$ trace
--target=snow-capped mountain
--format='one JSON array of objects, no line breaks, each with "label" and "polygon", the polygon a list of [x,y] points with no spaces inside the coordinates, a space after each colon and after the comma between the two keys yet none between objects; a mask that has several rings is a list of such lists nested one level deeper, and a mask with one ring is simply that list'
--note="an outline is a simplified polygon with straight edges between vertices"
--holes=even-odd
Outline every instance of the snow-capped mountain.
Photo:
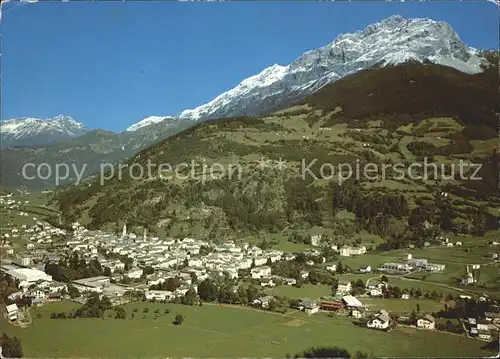
[{"label": "snow-capped mountain", "polygon": [[76,121],[70,116],[59,115],[48,119],[43,119],[28,117],[8,120],[0,123],[1,145],[2,149],[9,146],[48,144],[47,143],[69,139],[85,134],[89,129],[83,124]]},{"label": "snow-capped mountain", "polygon": [[[244,80],[234,88],[218,96],[211,101],[194,109],[185,110],[175,117],[183,120],[187,119],[197,121],[213,118],[241,115],[257,115],[274,110],[301,99],[329,83],[361,70],[377,66],[390,66],[412,61],[423,62],[427,61],[454,68],[465,73],[479,73],[487,62],[477,55],[477,51],[464,44],[449,24],[428,19],[407,19],[397,14],[354,33],[340,35],[332,42],[324,47],[306,52],[287,66],[273,65],[265,69],[260,73]],[[133,129],[135,125],[128,129]]]},{"label": "snow-capped mountain", "polygon": [[127,132],[133,132],[141,128],[151,125],[160,123],[167,120],[176,120],[170,116],[150,116],[140,121],[129,127],[124,131]]}]

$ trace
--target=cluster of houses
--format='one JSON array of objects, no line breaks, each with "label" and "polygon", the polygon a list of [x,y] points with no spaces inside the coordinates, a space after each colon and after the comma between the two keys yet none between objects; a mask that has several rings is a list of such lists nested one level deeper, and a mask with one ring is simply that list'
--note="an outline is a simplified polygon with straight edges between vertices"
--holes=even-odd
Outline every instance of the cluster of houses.
[{"label": "cluster of houses", "polygon": [[498,331],[498,326],[500,323],[500,313],[486,312],[484,319],[473,318],[469,318],[465,321],[465,325],[468,331],[468,335],[475,338],[486,341],[492,341],[492,331]]},{"label": "cluster of houses", "polygon": [[34,224],[30,226],[24,224],[18,227],[11,228],[10,231],[1,235],[1,243],[2,249],[6,251],[6,253],[11,255],[14,254],[14,248],[11,242],[12,239],[19,238],[26,240],[26,249],[31,250],[35,248],[36,244],[52,244],[55,237],[62,238],[66,236],[67,232],[63,229],[58,228],[44,222],[40,221],[35,217],[33,217]]}]

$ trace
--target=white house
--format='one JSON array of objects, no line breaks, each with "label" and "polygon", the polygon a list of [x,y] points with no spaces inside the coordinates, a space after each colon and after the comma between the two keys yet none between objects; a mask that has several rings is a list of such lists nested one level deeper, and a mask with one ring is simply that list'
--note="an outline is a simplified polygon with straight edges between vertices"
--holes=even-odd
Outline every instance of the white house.
[{"label": "white house", "polygon": [[401,296],[401,299],[408,300],[410,298],[409,294],[405,293],[404,292]]},{"label": "white house", "polygon": [[131,270],[126,273],[126,276],[131,279],[138,279],[142,276],[143,272],[143,270],[139,268],[132,268]]},{"label": "white house", "polygon": [[432,316],[428,314],[427,314],[422,317],[418,319],[417,320],[417,326],[418,328],[427,329],[431,329],[431,330],[435,329],[435,318]]},{"label": "white house", "polygon": [[357,247],[344,246],[340,248],[340,256],[346,256],[361,255],[366,253],[366,248],[365,246]]},{"label": "white house", "polygon": [[345,294],[351,292],[352,288],[352,286],[350,282],[346,281],[339,281],[338,284],[336,292],[339,294]]},{"label": "white house", "polygon": [[15,303],[13,304],[8,305],[4,308],[6,308],[7,315],[10,321],[12,321],[17,320],[18,316],[18,308],[16,304]]},{"label": "white house", "polygon": [[337,267],[337,265],[336,264],[333,264],[326,266],[326,269],[332,272],[335,272]]},{"label": "white house", "polygon": [[304,298],[299,300],[299,309],[304,311],[306,314],[311,315],[315,313],[319,312],[319,305],[313,300],[308,298]]},{"label": "white house", "polygon": [[365,315],[365,311],[359,308],[357,309],[353,309],[351,312],[352,317],[355,318],[363,318]]},{"label": "white house", "polygon": [[259,279],[265,277],[267,277],[271,275],[271,267],[267,266],[262,266],[260,267],[256,267],[251,269],[251,278],[255,279]]},{"label": "white house", "polygon": [[254,300],[252,303],[255,305],[258,305],[262,307],[263,308],[268,308],[270,303],[270,302],[274,301],[274,297],[270,296],[265,296]]},{"label": "white house", "polygon": [[261,278],[261,282],[260,283],[262,287],[272,287],[276,286],[276,284],[271,277],[266,277],[268,278]]},{"label": "white house", "polygon": [[489,330],[489,324],[487,320],[477,320],[477,327],[478,331],[485,331]]},{"label": "white house", "polygon": [[373,297],[378,297],[383,296],[383,294],[382,290],[378,289],[379,288],[375,288],[370,290],[370,296]]},{"label": "white house", "polygon": [[491,336],[491,332],[488,330],[478,330],[478,339],[486,341],[491,341],[492,337]]},{"label": "white house", "polygon": [[365,267],[361,267],[359,271],[362,273],[370,273],[372,270],[371,266],[369,265]]},{"label": "white house", "polygon": [[149,290],[145,292],[145,297],[148,301],[153,299],[158,300],[170,300],[175,298],[175,294],[174,293],[170,291],[156,290]]},{"label": "white house", "polygon": [[382,311],[378,313],[375,317],[367,322],[367,327],[377,329],[387,329],[389,326],[390,322],[390,318],[387,312],[382,310]]},{"label": "white house", "polygon": [[310,239],[311,241],[311,245],[314,246],[319,246],[320,243],[322,239],[322,235],[312,235]]},{"label": "white house", "polygon": [[305,270],[302,270],[300,273],[301,278],[305,279],[306,278],[309,276],[309,272]]}]

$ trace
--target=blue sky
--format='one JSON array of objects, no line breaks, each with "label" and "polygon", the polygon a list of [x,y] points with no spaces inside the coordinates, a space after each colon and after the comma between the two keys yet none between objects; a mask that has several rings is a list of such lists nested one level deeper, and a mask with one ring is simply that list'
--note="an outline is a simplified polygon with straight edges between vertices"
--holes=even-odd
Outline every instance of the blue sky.
[{"label": "blue sky", "polygon": [[406,17],[428,17],[449,22],[466,44],[479,48],[498,48],[498,9],[494,4],[481,1],[469,2],[362,3],[316,2],[165,3],[149,1],[145,2],[67,2],[24,4],[8,3],[3,6],[2,27],[2,120],[27,116],[46,118],[62,113],[71,116],[92,128],[122,130],[149,115],[174,115],[185,109],[200,105],[238,84],[242,80],[275,63],[286,65],[305,51],[325,45],[341,33],[356,31],[391,15],[400,14]]}]

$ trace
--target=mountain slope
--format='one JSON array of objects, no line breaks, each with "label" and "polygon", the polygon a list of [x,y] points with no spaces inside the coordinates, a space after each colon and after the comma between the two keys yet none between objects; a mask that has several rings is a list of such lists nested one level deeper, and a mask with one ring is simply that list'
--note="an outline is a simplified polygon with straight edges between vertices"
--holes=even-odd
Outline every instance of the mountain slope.
[{"label": "mountain slope", "polygon": [[[114,133],[110,131],[92,130],[79,137],[46,145],[23,147],[14,147],[6,148],[0,151],[0,181],[3,186],[12,187],[24,187],[30,189],[39,189],[52,187],[62,184],[76,182],[77,175],[72,166],[82,173],[84,178],[100,171],[101,165],[110,165],[120,162],[129,157],[135,155],[138,151],[180,131],[191,125],[190,121],[177,121],[170,123],[162,122],[138,129],[133,132]],[[55,164],[70,166],[71,170],[67,177],[56,182],[55,173]],[[50,175],[44,172],[42,176],[33,176],[37,167],[44,163],[50,165],[52,171]],[[22,171],[25,164],[30,164],[31,167],[27,168],[27,176],[24,176]]]},{"label": "mountain slope", "polygon": [[[496,184],[497,172],[493,154],[499,140],[490,119],[499,113],[498,103],[491,101],[498,90],[498,68],[475,75],[468,75],[447,67],[430,64],[406,64],[381,70],[364,70],[326,87],[299,105],[258,118],[236,117],[202,122],[148,148],[126,161],[128,168],[153,165],[151,175],[125,171],[119,176],[117,172],[101,184],[99,178],[65,190],[58,197],[66,220],[81,220],[91,228],[110,227],[119,228],[125,220],[131,227],[140,225],[163,231],[172,236],[192,235],[215,238],[231,233],[251,231],[273,231],[285,228],[332,225],[332,197],[334,193],[344,193],[336,201],[357,215],[363,229],[386,235],[392,221],[406,221],[411,212],[421,207],[444,208],[436,194],[448,191],[453,223],[441,224],[458,231],[472,230],[463,228],[473,214],[479,216],[486,227],[499,222],[491,216],[500,200]],[[440,179],[427,181],[409,178],[398,180],[390,178],[374,180],[362,177],[349,191],[335,188],[336,176],[332,177],[321,165],[356,164],[375,163],[379,166],[420,161],[424,155],[438,164],[451,164],[463,159],[484,165],[480,171],[483,181],[460,180],[449,182]],[[432,92],[448,90],[454,97],[455,108],[450,104],[439,108],[442,97],[426,96],[421,92],[426,89]],[[472,117],[463,116],[463,103],[488,114],[485,121],[477,124]],[[204,168],[210,169],[215,163],[218,173],[214,178],[204,176]],[[305,178],[301,172],[302,160],[311,165]],[[163,173],[156,171],[162,164],[171,165],[171,171]],[[358,113],[353,112],[355,103],[368,102]],[[231,176],[230,165],[236,165],[241,175]],[[354,204],[365,204],[369,207],[352,208]],[[285,162],[285,168],[277,167],[280,160]],[[433,221],[445,218],[432,214]],[[388,83],[395,88],[385,92]],[[268,160],[261,169],[261,159]],[[373,217],[382,210],[384,216]],[[193,160],[199,166],[189,167]],[[342,94],[337,103],[336,94]],[[178,171],[182,176],[173,176]]]},{"label": "mountain slope", "polygon": [[285,107],[311,94],[327,84],[364,69],[381,66],[395,65],[411,61],[418,62],[426,61],[451,67],[468,74],[478,73],[482,71],[481,66],[487,63],[477,53],[462,42],[459,37],[447,23],[426,19],[406,19],[400,16],[392,16],[378,23],[370,25],[363,30],[350,34],[341,35],[331,43],[321,48],[306,52],[288,66],[273,65],[254,76],[247,78],[234,88],[218,96],[213,100],[194,109],[185,110],[175,117],[197,121],[213,118],[247,115],[259,115]]},{"label": "mountain slope", "polygon": [[21,146],[45,144],[73,138],[83,135],[90,130],[85,125],[68,116],[59,115],[50,119],[26,118],[21,118],[8,120],[0,123],[1,147],[4,148],[11,146]]}]

